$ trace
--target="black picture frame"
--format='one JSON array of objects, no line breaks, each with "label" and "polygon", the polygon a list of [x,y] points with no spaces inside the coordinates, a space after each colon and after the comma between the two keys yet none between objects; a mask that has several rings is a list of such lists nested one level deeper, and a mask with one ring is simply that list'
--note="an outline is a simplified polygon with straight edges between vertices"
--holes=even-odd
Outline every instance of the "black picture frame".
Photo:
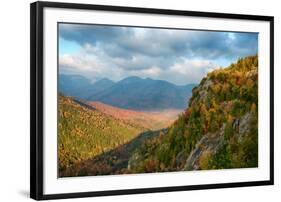
[{"label": "black picture frame", "polygon": [[[30,160],[30,197],[37,200],[55,199],[99,196],[116,195],[131,194],[178,191],[209,189],[235,187],[270,185],[274,185],[274,75],[274,16],[245,15],[222,13],[189,11],[147,8],[126,7],[82,4],[70,3],[46,2],[35,2],[30,5],[30,86]],[[179,186],[169,187],[160,187],[137,189],[122,190],[102,191],[69,193],[65,194],[57,194],[45,195],[43,192],[43,120],[43,43],[43,25],[44,21],[43,9],[47,7],[51,8],[72,9],[88,10],[111,11],[137,13],[157,14],[181,16],[208,17],[213,18],[235,19],[242,20],[265,21],[270,22],[270,98],[270,180],[262,181],[254,181],[234,183],[208,184],[200,185]]]}]

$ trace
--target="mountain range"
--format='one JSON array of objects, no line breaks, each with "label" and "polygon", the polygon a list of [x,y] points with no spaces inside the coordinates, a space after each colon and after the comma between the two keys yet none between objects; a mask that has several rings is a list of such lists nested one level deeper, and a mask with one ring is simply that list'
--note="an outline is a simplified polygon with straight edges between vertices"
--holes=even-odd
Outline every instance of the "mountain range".
[{"label": "mountain range", "polygon": [[80,75],[64,74],[60,74],[59,77],[59,92],[67,96],[71,96],[76,97],[82,99],[86,99],[90,97],[91,95],[96,94],[114,85],[114,82],[108,79],[101,79],[95,82],[93,82],[89,79],[85,77]]},{"label": "mountain range", "polygon": [[193,84],[179,86],[163,80],[156,80],[148,78],[144,79],[134,76],[129,77],[117,82],[104,78],[94,83],[82,76],[78,75],[72,75],[60,74],[59,79],[59,90],[63,95],[76,97],[90,101],[98,101],[110,105],[126,109],[141,110],[154,111],[152,110],[175,109],[182,109],[186,108],[189,99],[192,94],[192,89],[197,85]]}]

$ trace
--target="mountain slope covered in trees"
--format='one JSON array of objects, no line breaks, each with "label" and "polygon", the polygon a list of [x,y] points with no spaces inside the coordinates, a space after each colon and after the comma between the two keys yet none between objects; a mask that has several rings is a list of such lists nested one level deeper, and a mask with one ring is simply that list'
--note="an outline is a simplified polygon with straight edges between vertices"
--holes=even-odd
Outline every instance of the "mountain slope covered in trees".
[{"label": "mountain slope covered in trees", "polygon": [[153,112],[146,112],[124,109],[120,108],[109,105],[99,102],[95,102],[87,101],[86,104],[93,107],[99,111],[103,113],[111,116],[115,118],[138,126],[148,130],[157,130],[168,127],[169,126],[176,120],[178,116],[182,111],[183,110],[165,110]]},{"label": "mountain slope covered in trees", "polygon": [[169,129],[167,134],[159,136],[145,142],[140,148],[136,149],[129,162],[128,167],[132,173],[141,172],[155,172],[185,170],[221,169],[232,168],[258,167],[258,56],[253,56],[241,59],[235,64],[230,65],[228,68],[215,70],[207,75],[196,88],[193,89],[193,95],[189,101],[189,105],[187,109]]},{"label": "mountain slope covered in trees", "polygon": [[60,175],[63,175],[64,171],[74,164],[92,157],[101,154],[126,143],[137,136],[144,129],[135,125],[131,125],[127,123],[102,113],[88,106],[78,102],[69,97],[59,96],[59,125],[58,123],[59,134],[58,138],[59,142],[58,148],[59,162],[59,170]]},{"label": "mountain slope covered in trees", "polygon": [[[60,95],[59,100],[59,170],[60,176],[82,175],[80,169],[68,169],[72,166],[84,161],[102,156],[107,157],[106,162],[105,160],[98,162],[99,166],[95,165],[91,166],[91,172],[102,173],[101,171],[110,171],[111,166],[107,164],[111,162],[108,153],[112,150],[119,148],[118,153],[119,157],[122,156],[121,162],[127,161],[131,152],[145,139],[152,137],[152,130],[157,130],[170,125],[177,117],[178,112],[168,112],[174,114],[171,116],[167,116],[166,111],[156,114],[123,109],[103,104],[102,103],[88,102],[82,100],[78,100],[72,97],[67,97]],[[135,146],[121,147],[131,142]],[[119,167],[119,165],[111,168]],[[88,175],[90,171],[87,171]]]}]

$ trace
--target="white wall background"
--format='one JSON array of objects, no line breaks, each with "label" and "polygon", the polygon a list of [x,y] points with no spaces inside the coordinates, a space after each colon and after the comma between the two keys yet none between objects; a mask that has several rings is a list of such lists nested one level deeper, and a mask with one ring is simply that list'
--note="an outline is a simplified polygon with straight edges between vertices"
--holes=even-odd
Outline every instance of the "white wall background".
[{"label": "white wall background", "polygon": [[[30,0],[20,0],[8,1],[1,1],[0,10],[0,121],[0,201],[17,201],[17,202],[30,200],[29,197],[29,6]],[[76,199],[71,199],[67,201],[89,201],[93,200],[102,202],[151,201],[214,201],[218,202],[223,201],[234,202],[241,201],[276,201],[281,195],[280,177],[281,163],[280,155],[281,151],[280,141],[281,123],[281,107],[277,104],[281,102],[281,92],[278,87],[281,86],[281,61],[279,55],[281,51],[280,47],[281,41],[281,18],[280,7],[277,0],[256,0],[252,1],[238,0],[214,0],[210,1],[198,0],[191,1],[181,0],[172,0],[168,1],[160,0],[103,0],[84,0],[82,1],[68,0],[73,2],[80,3],[102,4],[128,6],[162,8],[203,11],[237,13],[246,14],[269,15],[275,16],[275,128],[275,186],[267,186],[196,191],[136,195],[92,198]]]}]

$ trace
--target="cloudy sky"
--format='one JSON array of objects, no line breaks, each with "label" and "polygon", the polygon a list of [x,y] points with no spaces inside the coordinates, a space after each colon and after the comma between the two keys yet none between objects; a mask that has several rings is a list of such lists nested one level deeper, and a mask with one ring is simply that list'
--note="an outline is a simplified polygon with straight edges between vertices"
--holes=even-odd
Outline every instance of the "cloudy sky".
[{"label": "cloudy sky", "polygon": [[252,33],[219,32],[203,31],[181,30],[146,28],[91,25],[76,24],[59,24],[59,73],[70,74],[79,74],[94,80],[102,78],[108,78],[115,81],[118,81],[129,76],[138,76],[144,78],[148,78],[166,80],[175,84],[182,85],[190,83],[197,83],[210,71],[219,67],[224,67],[234,62],[240,57],[257,54],[258,48],[258,34]]}]

